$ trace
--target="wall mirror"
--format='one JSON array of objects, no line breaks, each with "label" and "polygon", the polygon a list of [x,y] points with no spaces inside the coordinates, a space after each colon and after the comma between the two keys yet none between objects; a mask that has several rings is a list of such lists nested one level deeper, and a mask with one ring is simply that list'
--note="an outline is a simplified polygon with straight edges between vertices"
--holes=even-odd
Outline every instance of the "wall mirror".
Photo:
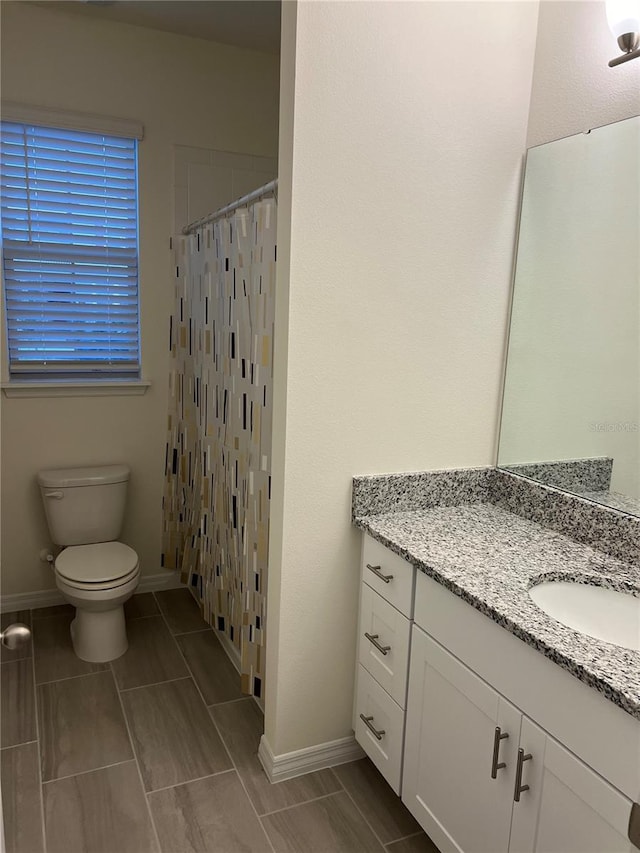
[{"label": "wall mirror", "polygon": [[631,514],[640,515],[640,116],[530,149],[527,155],[519,234],[498,457],[498,466]]}]

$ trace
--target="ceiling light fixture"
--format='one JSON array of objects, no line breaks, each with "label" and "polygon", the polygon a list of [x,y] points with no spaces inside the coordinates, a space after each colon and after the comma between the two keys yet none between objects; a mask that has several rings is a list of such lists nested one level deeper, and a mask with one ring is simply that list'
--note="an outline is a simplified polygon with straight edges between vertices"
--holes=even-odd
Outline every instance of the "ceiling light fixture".
[{"label": "ceiling light fixture", "polygon": [[607,20],[611,31],[616,38],[623,54],[613,59],[608,63],[609,67],[613,67],[636,58],[640,58],[640,0],[606,0],[606,6]]}]

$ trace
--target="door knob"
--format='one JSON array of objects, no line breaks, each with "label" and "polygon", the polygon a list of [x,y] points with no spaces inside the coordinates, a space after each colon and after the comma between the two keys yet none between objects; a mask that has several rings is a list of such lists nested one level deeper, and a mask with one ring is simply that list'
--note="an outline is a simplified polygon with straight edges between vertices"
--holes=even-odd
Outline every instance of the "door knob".
[{"label": "door knob", "polygon": [[30,639],[31,635],[31,631],[29,627],[22,623],[12,623],[0,632],[0,642],[7,648],[11,650],[18,649]]}]

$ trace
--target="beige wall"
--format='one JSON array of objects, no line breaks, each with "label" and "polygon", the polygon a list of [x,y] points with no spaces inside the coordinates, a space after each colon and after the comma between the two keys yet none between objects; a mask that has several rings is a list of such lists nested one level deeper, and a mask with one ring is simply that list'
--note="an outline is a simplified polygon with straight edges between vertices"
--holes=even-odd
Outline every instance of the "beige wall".
[{"label": "beige wall", "polygon": [[608,67],[608,61],[620,53],[615,39],[608,29],[604,2],[583,2],[579,0],[541,0],[527,144],[533,146],[640,114],[640,60],[634,60],[612,69]]},{"label": "beige wall", "polygon": [[[352,474],[489,464],[495,460],[496,430],[522,159],[525,147],[537,17],[536,3],[306,3],[284,6],[279,177],[279,251],[271,543],[267,633],[266,738],[275,755],[341,738],[350,734],[358,589],[359,535],[350,524],[350,491]],[[474,47],[456,61],[452,38]]]},{"label": "beige wall", "polygon": [[174,233],[179,234],[183,227],[199,219],[273,180],[277,175],[277,157],[254,156],[179,145],[174,147]]},{"label": "beige wall", "polygon": [[167,344],[172,259],[169,251],[173,198],[173,145],[181,145],[269,157],[277,154],[278,57],[151,30],[92,19],[28,5],[2,2],[2,96],[6,99],[51,107],[140,119],[146,127],[139,158],[140,210],[141,329],[144,377],[153,383],[144,397],[2,399],[2,591],[4,595],[54,587],[51,571],[38,560],[38,550],[50,542],[34,478],[37,468],[128,461],[133,471],[126,527],[122,537],[139,552],[143,573],[160,572],[161,503],[166,419]]}]

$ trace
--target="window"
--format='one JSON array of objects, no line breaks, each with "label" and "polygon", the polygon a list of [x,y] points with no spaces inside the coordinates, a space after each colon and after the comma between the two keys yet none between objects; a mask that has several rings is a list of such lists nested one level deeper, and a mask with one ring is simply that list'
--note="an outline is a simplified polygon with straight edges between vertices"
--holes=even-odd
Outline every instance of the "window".
[{"label": "window", "polygon": [[5,121],[1,122],[1,201],[2,247],[10,377],[17,379],[139,378],[138,248],[137,205],[137,139]]}]

